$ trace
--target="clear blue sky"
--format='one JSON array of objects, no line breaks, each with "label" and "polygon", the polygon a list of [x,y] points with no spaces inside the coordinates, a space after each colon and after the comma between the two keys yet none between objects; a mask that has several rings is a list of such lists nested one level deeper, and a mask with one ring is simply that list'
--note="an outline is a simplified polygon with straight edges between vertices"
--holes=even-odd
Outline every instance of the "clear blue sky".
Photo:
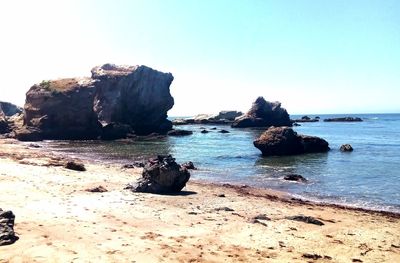
[{"label": "clear blue sky", "polygon": [[228,109],[247,110],[256,96],[263,96],[268,100],[280,100],[290,113],[339,113],[400,112],[400,0],[360,1],[319,0],[309,1],[226,0],[200,1],[189,0],[93,1],[13,1],[0,2],[0,45],[1,71],[0,99],[23,104],[24,94],[31,85],[44,79],[89,75],[91,67],[108,62],[120,64],[142,64],[164,71],[171,72],[176,77],[170,89],[175,99],[175,106],[169,113],[173,116],[215,112]]}]

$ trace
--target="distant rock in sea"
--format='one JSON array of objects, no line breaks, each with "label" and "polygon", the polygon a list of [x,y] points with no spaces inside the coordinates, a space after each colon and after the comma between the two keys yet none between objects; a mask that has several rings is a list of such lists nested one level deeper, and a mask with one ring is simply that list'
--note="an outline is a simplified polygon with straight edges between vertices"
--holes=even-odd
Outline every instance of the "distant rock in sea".
[{"label": "distant rock in sea", "polygon": [[147,135],[153,133],[165,133],[172,129],[172,124],[167,118],[167,112],[175,104],[169,88],[173,80],[172,74],[160,72],[145,66],[119,66],[111,64],[106,64],[92,69],[92,78],[74,78],[44,81],[31,87],[27,93],[25,106],[24,127],[16,131],[16,137],[22,140],[41,139],[117,139],[126,137],[131,133],[138,135]]},{"label": "distant rock in sea", "polygon": [[336,118],[330,118],[324,119],[324,122],[362,122],[363,120],[361,118],[357,117],[340,117]]},{"label": "distant rock in sea", "polygon": [[298,119],[293,119],[292,121],[293,123],[306,122],[319,122],[320,119],[316,117],[315,118],[311,118],[308,116],[303,116],[302,118]]},{"label": "distant rock in sea", "polygon": [[262,97],[258,97],[254,103],[249,111],[245,114],[241,116],[236,118],[232,125],[233,128],[259,127],[282,126],[292,126],[292,123],[286,110],[287,109],[281,108],[281,102],[271,102],[267,101]]},{"label": "distant rock in sea", "polygon": [[0,101],[0,106],[2,109],[6,117],[7,116],[13,116],[13,115],[22,113],[23,109],[20,107],[11,103],[7,102]]},{"label": "distant rock in sea", "polygon": [[351,152],[353,151],[353,147],[349,144],[343,144],[345,145],[341,145],[340,150],[342,152]]},{"label": "distant rock in sea", "polygon": [[199,124],[231,124],[237,117],[242,115],[244,113],[237,111],[222,111],[217,114],[199,114],[192,118],[180,119],[175,119],[172,123],[175,125]]},{"label": "distant rock in sea", "polygon": [[255,147],[261,151],[263,156],[273,156],[294,155],[307,153],[311,153],[326,152],[330,149],[327,141],[318,137],[303,135],[298,135],[292,128],[288,127],[271,127],[265,131],[258,139],[253,142]]}]

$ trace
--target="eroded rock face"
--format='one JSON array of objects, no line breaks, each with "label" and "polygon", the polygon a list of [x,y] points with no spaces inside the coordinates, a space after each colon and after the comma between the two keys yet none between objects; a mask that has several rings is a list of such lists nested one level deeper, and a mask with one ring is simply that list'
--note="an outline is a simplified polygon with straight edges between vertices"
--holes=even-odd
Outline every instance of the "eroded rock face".
[{"label": "eroded rock face", "polygon": [[22,108],[11,103],[7,102],[0,101],[0,106],[3,110],[5,116],[13,116],[13,115],[22,113]]},{"label": "eroded rock face", "polygon": [[17,238],[14,231],[14,227],[15,215],[11,212],[13,211],[3,211],[0,207],[0,246],[13,244],[17,239],[18,241],[18,236]]},{"label": "eroded rock face", "polygon": [[95,94],[95,81],[89,78],[78,79],[72,78],[52,81],[48,81],[32,86],[26,95],[26,102],[24,108],[25,113],[24,120],[25,126],[36,128],[42,139],[96,139],[101,133],[101,126],[97,119],[97,115],[93,109],[93,102]]},{"label": "eroded rock face", "polygon": [[281,102],[270,102],[266,101],[263,97],[258,97],[254,103],[249,111],[245,114],[241,116],[236,118],[232,125],[233,128],[259,127],[282,126],[291,126],[292,123],[287,112],[284,108],[281,108]]},{"label": "eroded rock face", "polygon": [[145,135],[153,133],[165,133],[172,128],[171,122],[167,120],[167,111],[172,108],[174,101],[168,88],[173,80],[172,74],[157,71],[145,66],[118,66],[110,64],[105,65],[93,68],[91,78],[75,78],[45,81],[30,88],[26,96],[26,102],[24,108],[24,127],[16,131],[16,137],[21,140],[42,139],[115,139],[124,138],[133,133],[137,135]]},{"label": "eroded rock face", "polygon": [[294,155],[299,154],[310,153],[325,152],[329,150],[329,145],[327,141],[318,137],[302,135],[298,135],[292,128],[286,127],[271,127],[263,133],[258,139],[253,142],[255,147],[261,151],[263,156],[271,156]]},{"label": "eroded rock face", "polygon": [[104,125],[111,123],[119,123],[128,124],[138,135],[146,135],[153,132],[164,133],[172,129],[172,123],[167,118],[167,112],[174,106],[174,101],[169,88],[173,80],[172,73],[163,73],[145,66],[118,66],[110,64],[106,64],[92,69],[92,79],[97,80],[95,85],[97,89],[94,104],[94,109],[98,116],[99,121]]},{"label": "eroded rock face", "polygon": [[190,177],[190,174],[187,169],[183,167],[176,163],[174,158],[170,155],[166,156],[158,156],[157,158],[151,159],[146,163],[144,169],[142,173],[142,177],[135,183],[127,185],[127,188],[135,192],[141,192],[162,194],[175,193],[181,191],[186,185]]},{"label": "eroded rock face", "polygon": [[8,132],[9,130],[8,124],[6,118],[6,117],[2,109],[1,104],[0,106],[0,134],[4,134]]}]

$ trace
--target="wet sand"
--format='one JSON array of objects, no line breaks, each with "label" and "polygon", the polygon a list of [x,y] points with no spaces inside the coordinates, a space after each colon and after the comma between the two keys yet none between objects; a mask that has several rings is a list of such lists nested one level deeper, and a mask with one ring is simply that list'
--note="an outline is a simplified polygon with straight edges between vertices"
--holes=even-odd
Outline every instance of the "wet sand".
[{"label": "wet sand", "polygon": [[[400,262],[400,220],[397,214],[371,212],[293,200],[283,193],[246,187],[225,186],[191,181],[180,195],[160,195],[133,193],[123,189],[126,184],[135,180],[140,175],[141,169],[122,169],[120,165],[106,165],[99,163],[85,163],[87,171],[79,172],[66,169],[59,165],[67,156],[54,155],[41,148],[30,147],[28,143],[22,143],[11,140],[0,140],[0,208],[13,211],[16,216],[15,231],[20,239],[12,245],[0,247],[0,262]],[[312,216],[325,224],[321,226],[286,219],[296,215]],[[109,192],[93,193],[84,190],[101,185]]]}]

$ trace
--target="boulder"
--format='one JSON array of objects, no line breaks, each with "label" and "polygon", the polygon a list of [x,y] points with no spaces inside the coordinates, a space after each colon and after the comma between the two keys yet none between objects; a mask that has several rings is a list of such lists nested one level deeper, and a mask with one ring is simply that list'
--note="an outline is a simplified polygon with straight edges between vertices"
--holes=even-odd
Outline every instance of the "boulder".
[{"label": "boulder", "polygon": [[22,108],[11,103],[7,102],[0,101],[0,107],[2,108],[5,115],[6,116],[13,116],[13,115],[22,113],[23,109]]},{"label": "boulder", "polygon": [[325,152],[329,150],[328,142],[323,139],[314,136],[298,135],[292,128],[288,127],[271,127],[265,131],[258,139],[253,142],[254,146],[261,151],[263,156],[271,156],[294,155],[299,154],[310,153]]},{"label": "boulder", "polygon": [[340,149],[341,152],[351,152],[353,151],[353,147],[349,144],[345,144],[341,146]]},{"label": "boulder", "polygon": [[189,170],[197,170],[197,169],[194,165],[192,161],[188,161],[190,162],[183,163],[181,166]]},{"label": "boulder", "polygon": [[183,167],[176,163],[174,158],[170,155],[166,156],[158,156],[157,158],[151,159],[146,163],[142,173],[142,177],[134,184],[130,184],[125,188],[137,192],[153,193],[162,194],[177,193],[183,189],[190,178],[190,174],[187,169]]},{"label": "boulder", "polygon": [[357,117],[341,117],[337,118],[330,118],[324,119],[324,122],[362,122],[363,120],[361,118]]},{"label": "boulder", "polygon": [[233,128],[259,127],[282,126],[291,126],[292,123],[287,112],[284,108],[281,108],[281,102],[270,102],[266,101],[263,97],[258,97],[254,103],[249,111],[245,114],[241,116],[236,118],[232,125]]},{"label": "boulder", "polygon": [[15,234],[14,230],[14,226],[15,216],[12,211],[3,211],[0,207],[0,246],[13,244],[18,238]]},{"label": "boulder", "polygon": [[167,134],[167,135],[172,136],[183,136],[192,135],[193,133],[193,131],[185,130],[177,130],[176,129],[169,131]]},{"label": "boulder", "polygon": [[[172,108],[174,101],[170,93],[169,87],[173,79],[172,73],[163,73],[144,66],[118,66],[111,64],[106,64],[92,69],[92,78],[74,78],[44,81],[31,87],[26,96],[26,102],[24,108],[24,129],[16,133],[16,137],[28,140],[32,137],[44,139],[116,139],[129,137],[130,134],[143,135],[154,133],[164,134],[172,128],[172,124],[167,118],[167,111]],[[30,130],[36,135],[30,136]]]}]

